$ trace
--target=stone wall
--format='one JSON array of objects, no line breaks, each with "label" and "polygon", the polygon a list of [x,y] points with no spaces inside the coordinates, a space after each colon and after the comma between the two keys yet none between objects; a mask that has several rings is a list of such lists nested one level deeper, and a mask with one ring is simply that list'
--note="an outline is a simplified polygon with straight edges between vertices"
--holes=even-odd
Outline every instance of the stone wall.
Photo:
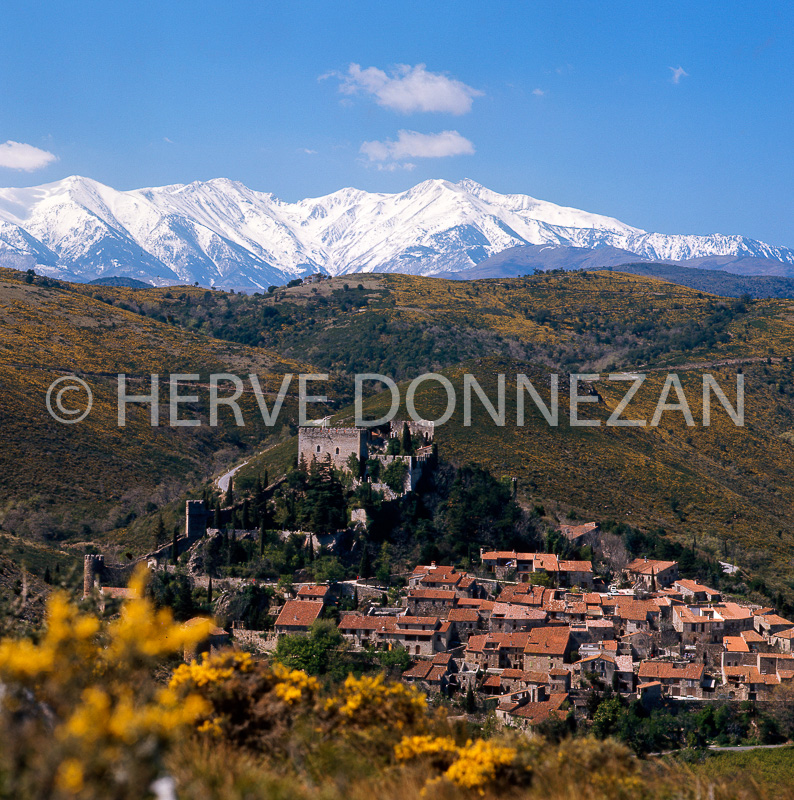
[{"label": "stone wall", "polygon": [[272,632],[251,630],[233,627],[231,633],[235,644],[250,647],[259,651],[265,651],[267,652],[275,650],[277,643],[277,637]]},{"label": "stone wall", "polygon": [[412,436],[419,435],[423,436],[427,443],[432,442],[434,435],[434,422],[422,420],[418,421],[408,420],[395,420],[390,421],[390,436],[393,438],[401,438],[404,424],[407,422],[409,431]]},{"label": "stone wall", "polygon": [[330,456],[332,466],[338,469],[345,469],[350,455],[355,455],[360,460],[365,460],[367,456],[367,430],[362,428],[342,428],[314,427],[299,427],[299,460],[304,460],[308,466],[314,458],[321,461]]}]

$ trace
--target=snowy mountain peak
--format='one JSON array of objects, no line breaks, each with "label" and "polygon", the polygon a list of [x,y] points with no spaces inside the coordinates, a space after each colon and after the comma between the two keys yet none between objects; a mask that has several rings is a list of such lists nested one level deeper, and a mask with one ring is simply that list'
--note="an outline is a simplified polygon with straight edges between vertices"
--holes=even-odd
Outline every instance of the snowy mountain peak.
[{"label": "snowy mountain peak", "polygon": [[461,271],[505,249],[526,244],[583,248],[618,248],[644,259],[675,260],[713,256],[756,257],[794,265],[794,252],[739,236],[688,236],[648,233],[612,218],[558,205],[519,194],[500,194],[467,178],[457,183],[433,178],[397,194],[371,193],[350,187],[323,196],[290,203],[227,178],[122,191],[81,176],[71,176],[60,181],[32,188],[0,189],[0,265],[34,267],[53,275],[85,281],[106,275],[125,275],[158,284],[181,282],[254,290],[318,271],[334,275],[355,272],[398,272],[417,274]]}]

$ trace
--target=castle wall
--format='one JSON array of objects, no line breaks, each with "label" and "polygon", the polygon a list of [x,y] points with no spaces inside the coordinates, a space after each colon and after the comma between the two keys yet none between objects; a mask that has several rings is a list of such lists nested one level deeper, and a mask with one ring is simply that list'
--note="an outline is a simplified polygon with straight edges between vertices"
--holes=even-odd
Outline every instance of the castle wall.
[{"label": "castle wall", "polygon": [[365,460],[367,456],[367,431],[362,428],[344,428],[300,427],[299,432],[299,460],[304,460],[308,466],[314,458],[321,461],[330,456],[332,465],[337,469],[345,469],[350,455],[355,455],[360,460]]},{"label": "castle wall", "polygon": [[428,443],[433,441],[434,435],[434,422],[423,420],[418,421],[410,420],[392,420],[390,423],[390,437],[399,439],[402,435],[404,423],[408,424],[409,431],[412,436],[419,435],[423,436]]}]

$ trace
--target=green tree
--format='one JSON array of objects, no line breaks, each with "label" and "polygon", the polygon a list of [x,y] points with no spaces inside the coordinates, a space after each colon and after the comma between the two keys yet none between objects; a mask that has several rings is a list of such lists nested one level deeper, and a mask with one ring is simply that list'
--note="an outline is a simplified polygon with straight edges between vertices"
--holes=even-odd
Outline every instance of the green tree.
[{"label": "green tree", "polygon": [[179,527],[175,526],[173,531],[172,546],[172,551],[171,556],[173,564],[177,564],[178,558],[178,535]]},{"label": "green tree", "polygon": [[467,689],[465,705],[467,714],[471,714],[475,713],[477,709],[476,697],[470,684]]},{"label": "green tree", "polygon": [[402,494],[404,491],[406,477],[408,473],[408,468],[404,461],[400,460],[396,460],[387,466],[383,474],[383,482],[396,494]]},{"label": "green tree", "polygon": [[391,545],[387,542],[383,542],[376,563],[376,567],[375,576],[380,583],[387,583],[390,581],[391,573]]},{"label": "green tree", "polygon": [[167,535],[163,519],[161,514],[159,514],[154,540],[154,548],[156,551],[159,547],[167,542]]},{"label": "green tree", "polygon": [[343,648],[343,638],[334,623],[328,620],[316,620],[306,635],[289,635],[280,637],[274,654],[276,660],[291,668],[304,670],[312,675],[328,675],[332,677],[345,677],[346,667],[341,652]]},{"label": "green tree", "polygon": [[372,566],[369,546],[367,542],[363,542],[361,558],[359,564],[359,575],[363,580],[371,576],[372,570]]},{"label": "green tree", "polygon": [[619,698],[611,698],[600,703],[593,717],[593,733],[600,738],[605,738],[615,733],[620,718],[623,711]]},{"label": "green tree", "polygon": [[407,422],[403,422],[401,441],[401,453],[404,455],[413,455],[413,447],[410,430],[409,426]]}]

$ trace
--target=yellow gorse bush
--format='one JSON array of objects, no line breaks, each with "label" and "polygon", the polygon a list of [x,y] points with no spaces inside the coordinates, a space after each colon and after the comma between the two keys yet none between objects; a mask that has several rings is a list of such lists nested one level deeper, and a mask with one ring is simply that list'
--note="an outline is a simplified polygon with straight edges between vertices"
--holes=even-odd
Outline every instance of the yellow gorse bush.
[{"label": "yellow gorse bush", "polygon": [[144,795],[159,769],[160,757],[171,740],[208,713],[210,706],[198,693],[177,692],[174,687],[158,685],[152,678],[153,669],[167,657],[177,655],[206,638],[212,622],[187,627],[175,622],[169,610],[157,610],[144,595],[147,572],[142,568],[130,581],[131,598],[123,604],[119,618],[108,623],[78,610],[62,593],[55,593],[48,602],[45,628],[40,640],[0,640],[0,681],[3,685],[2,724],[4,766],[17,796],[47,796],[128,797]]},{"label": "yellow gorse bush", "polygon": [[212,657],[207,653],[202,653],[202,660],[180,665],[174,672],[169,685],[173,690],[185,686],[202,687],[228,680],[235,672],[246,673],[251,671],[253,667],[253,659],[250,653],[228,651]]},{"label": "yellow gorse bush", "polygon": [[337,693],[326,701],[325,708],[345,726],[361,728],[380,726],[389,729],[421,726],[426,713],[426,700],[425,695],[413,687],[387,682],[380,673],[375,676],[362,675],[359,679],[350,674]]},{"label": "yellow gorse bush", "polygon": [[283,701],[289,705],[296,703],[314,694],[319,688],[318,680],[310,676],[304,671],[296,669],[291,670],[279,663],[274,663],[272,670],[277,682],[275,688],[276,695]]},{"label": "yellow gorse bush", "polygon": [[443,775],[451,782],[461,787],[471,789],[480,789],[496,778],[498,769],[512,765],[517,753],[516,749],[497,745],[487,740],[478,740],[474,742],[468,741],[466,745],[458,750],[458,757]]},{"label": "yellow gorse bush", "polygon": [[513,766],[518,752],[515,748],[499,745],[487,740],[468,741],[464,746],[458,746],[452,738],[447,736],[420,735],[404,737],[395,747],[395,756],[399,762],[420,759],[429,760],[432,765],[444,772],[430,782],[447,781],[462,789],[475,790],[482,794],[485,788],[494,782],[506,768]]}]

